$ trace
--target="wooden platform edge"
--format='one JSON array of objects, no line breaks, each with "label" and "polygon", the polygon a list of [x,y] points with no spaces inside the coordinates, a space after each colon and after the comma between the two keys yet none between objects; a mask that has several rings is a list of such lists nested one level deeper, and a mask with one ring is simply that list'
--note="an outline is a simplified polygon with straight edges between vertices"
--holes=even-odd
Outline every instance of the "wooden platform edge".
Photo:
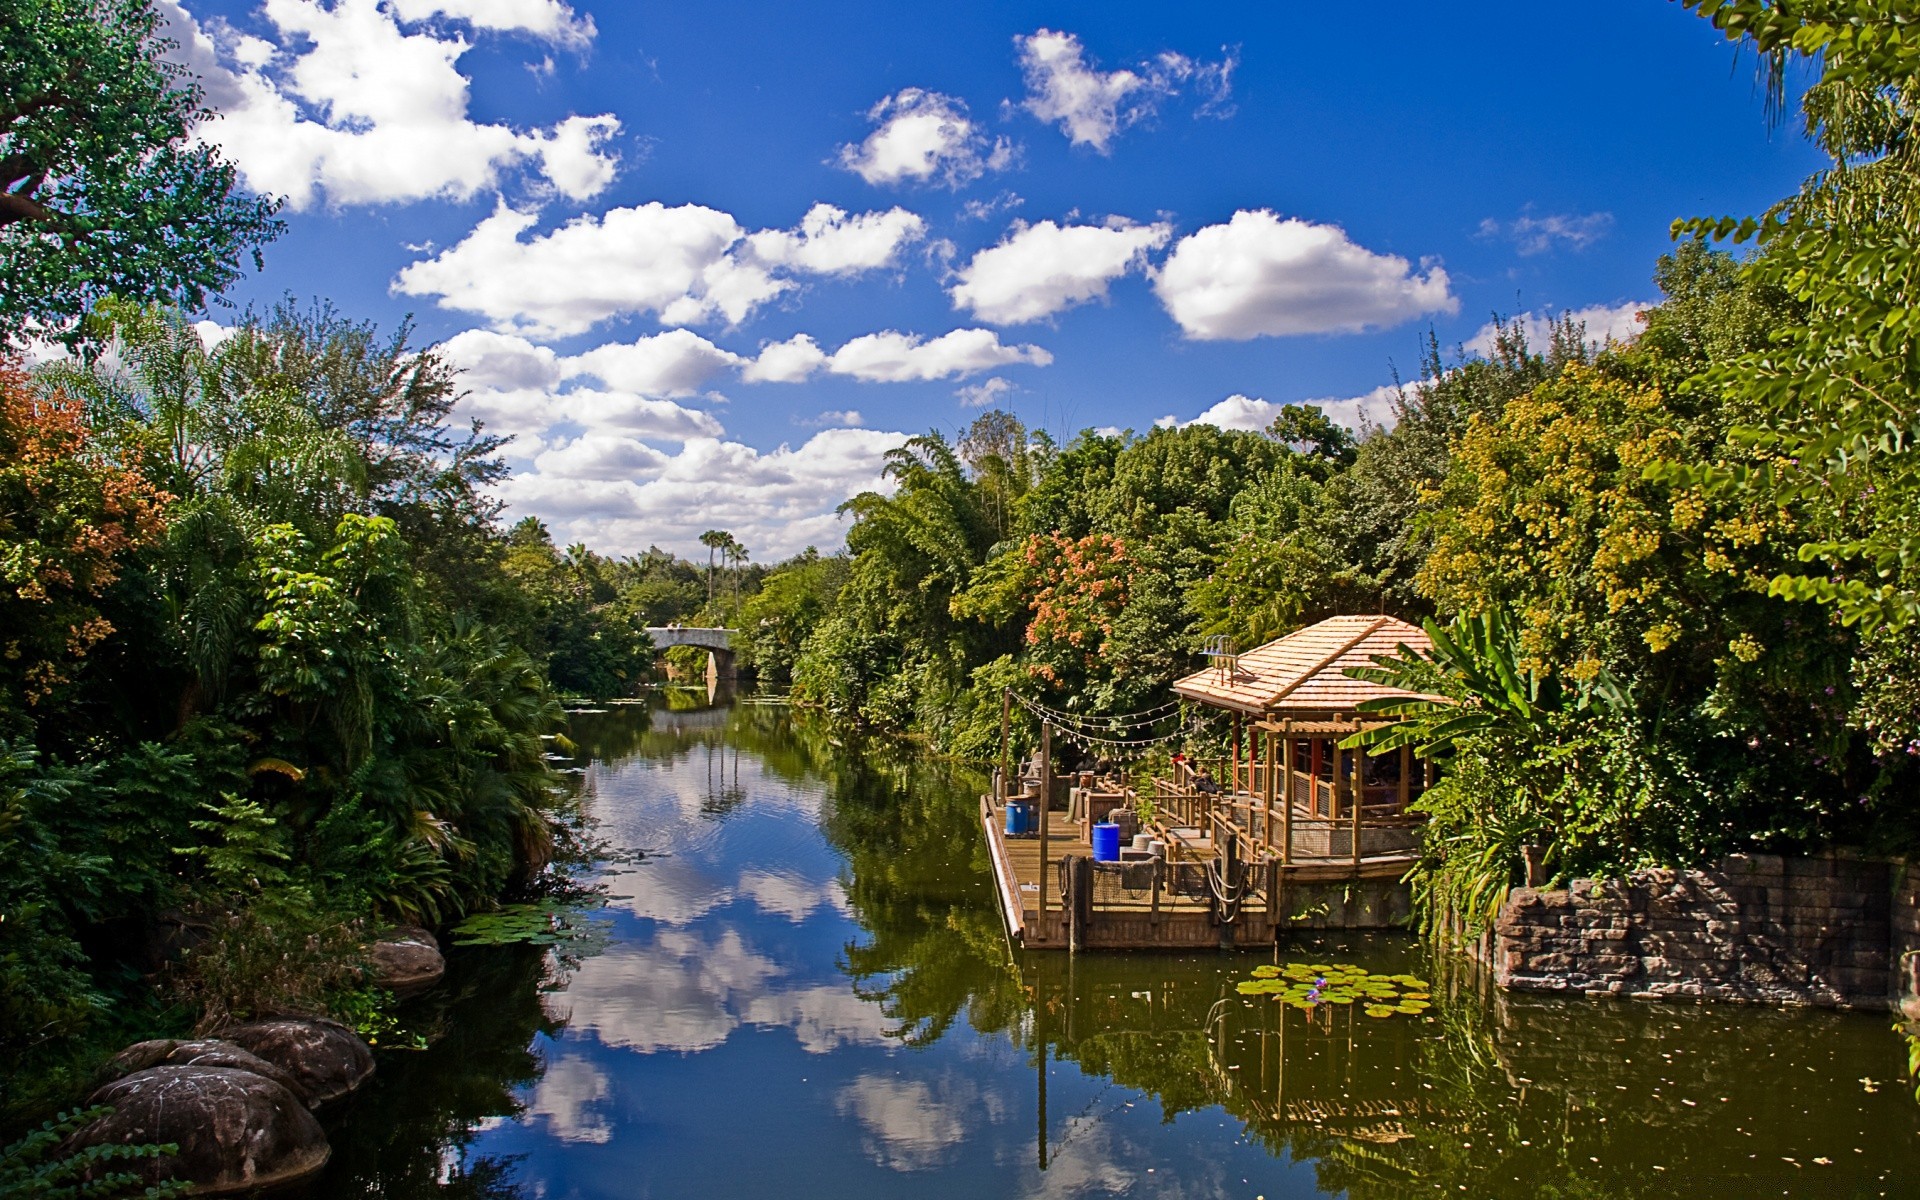
[{"label": "wooden platform edge", "polygon": [[1024,907],[1015,889],[1017,884],[1005,844],[995,819],[990,797],[983,795],[981,801],[983,832],[986,838],[1004,925],[1010,940],[1016,947],[1023,945],[1025,936]]}]

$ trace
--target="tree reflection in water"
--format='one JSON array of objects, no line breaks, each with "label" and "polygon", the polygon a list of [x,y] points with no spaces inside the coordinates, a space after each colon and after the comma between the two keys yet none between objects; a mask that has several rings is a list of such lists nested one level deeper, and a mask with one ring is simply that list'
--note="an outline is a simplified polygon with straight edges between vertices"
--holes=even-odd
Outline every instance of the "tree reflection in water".
[{"label": "tree reflection in water", "polygon": [[[1308,1163],[1319,1191],[1361,1198],[1446,1194],[1490,1197],[1803,1194],[1812,1180],[1828,1195],[1898,1194],[1898,1178],[1920,1178],[1915,1112],[1892,1084],[1899,1068],[1882,1020],[1852,1015],[1513,997],[1494,992],[1480,973],[1454,959],[1430,961],[1410,938],[1334,939],[1261,955],[1010,955],[1000,925],[976,813],[984,780],[896,743],[861,742],[785,708],[747,703],[730,708],[633,709],[575,720],[581,761],[683,763],[697,782],[707,755],[755,759],[761,773],[819,798],[819,827],[845,863],[839,877],[857,933],[839,949],[844,986],[885,1013],[889,1037],[914,1048],[961,1038],[965,1029],[1016,1050],[1013,1062],[981,1067],[982,1082],[1014,1085],[1023,1056],[1037,1113],[1032,1162],[1116,1149],[1091,1130],[1122,1108],[1157,1106],[1162,1122],[1206,1112],[1236,1125],[1276,1173]],[[344,1116],[322,1195],[514,1196],[514,1163],[468,1152],[482,1129],[520,1115],[542,1065],[534,1046],[557,1032],[540,1005],[540,989],[560,981],[537,951],[503,948],[456,953],[448,985],[421,1001],[410,1021],[433,1032],[428,1052],[383,1054],[379,1084]],[[1426,1019],[1369,1019],[1352,1006],[1328,1006],[1309,1014],[1233,990],[1256,963],[1304,958],[1434,978],[1436,1006]],[[1885,1074],[1885,1095],[1862,1096],[1861,1072]],[[736,809],[701,801],[700,819],[727,822]],[[1047,1109],[1049,1069],[1058,1108]]]}]

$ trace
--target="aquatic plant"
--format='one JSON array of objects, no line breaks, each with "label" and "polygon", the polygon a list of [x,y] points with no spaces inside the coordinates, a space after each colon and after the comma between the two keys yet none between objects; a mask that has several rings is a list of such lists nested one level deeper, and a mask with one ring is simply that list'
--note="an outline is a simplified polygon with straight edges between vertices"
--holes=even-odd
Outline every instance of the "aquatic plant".
[{"label": "aquatic plant", "polygon": [[1401,1014],[1418,1015],[1431,1008],[1431,984],[1410,974],[1374,974],[1351,964],[1317,964],[1291,963],[1283,966],[1263,965],[1254,969],[1252,978],[1236,985],[1238,993],[1249,996],[1270,995],[1275,1001],[1310,1011],[1321,1005],[1360,1005],[1368,1017],[1383,1018]]}]

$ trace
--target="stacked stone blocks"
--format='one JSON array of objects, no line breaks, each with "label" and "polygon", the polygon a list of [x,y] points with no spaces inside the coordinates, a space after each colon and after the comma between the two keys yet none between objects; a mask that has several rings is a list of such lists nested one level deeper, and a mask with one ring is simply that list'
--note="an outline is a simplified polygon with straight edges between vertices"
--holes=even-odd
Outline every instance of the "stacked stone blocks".
[{"label": "stacked stone blocks", "polygon": [[1836,853],[1812,858],[1732,855],[1711,871],[1648,870],[1617,881],[1577,880],[1564,890],[1516,889],[1494,926],[1490,949],[1498,983],[1514,990],[1882,1010],[1920,992],[1920,956],[1904,952],[1920,949],[1920,869]]}]

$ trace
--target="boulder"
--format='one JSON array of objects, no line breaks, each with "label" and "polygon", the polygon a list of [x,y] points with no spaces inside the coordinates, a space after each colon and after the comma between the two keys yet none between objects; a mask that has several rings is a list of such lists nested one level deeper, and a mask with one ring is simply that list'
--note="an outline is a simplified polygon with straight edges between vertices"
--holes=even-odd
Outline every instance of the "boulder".
[{"label": "boulder", "polygon": [[168,1065],[137,1071],[95,1090],[87,1103],[112,1106],[114,1111],[74,1133],[64,1147],[72,1151],[99,1144],[176,1144],[175,1154],[114,1165],[139,1172],[148,1183],[189,1180],[196,1194],[221,1195],[290,1184],[316,1175],[327,1161],[331,1149],[317,1120],[291,1091],[266,1076],[228,1067]]},{"label": "boulder", "polygon": [[158,1066],[206,1066],[248,1071],[273,1081],[298,1096],[302,1089],[287,1072],[233,1043],[215,1039],[157,1039],[137,1043],[123,1050],[106,1064],[102,1075],[109,1081]]},{"label": "boulder", "polygon": [[446,963],[432,932],[416,927],[399,927],[371,946],[369,980],[375,986],[401,994],[418,991],[432,986],[444,976]]},{"label": "boulder", "polygon": [[260,1021],[219,1030],[215,1036],[267,1061],[292,1077],[295,1092],[308,1106],[318,1106],[351,1093],[373,1073],[374,1063],[369,1046],[345,1026],[322,1017]]}]

